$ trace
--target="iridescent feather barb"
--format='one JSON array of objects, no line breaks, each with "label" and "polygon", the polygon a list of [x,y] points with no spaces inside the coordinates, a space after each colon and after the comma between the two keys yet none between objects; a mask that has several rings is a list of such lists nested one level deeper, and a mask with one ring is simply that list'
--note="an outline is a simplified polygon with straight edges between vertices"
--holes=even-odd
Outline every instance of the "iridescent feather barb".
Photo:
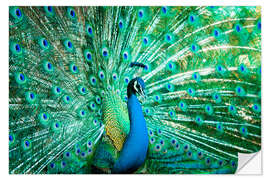
[{"label": "iridescent feather barb", "polygon": [[[129,112],[142,108],[149,139],[149,144],[146,160],[135,173],[234,173],[237,168],[237,153],[252,153],[261,150],[261,7],[55,7],[47,6],[45,7],[9,7],[9,28],[9,172],[13,174],[30,173],[110,173],[120,156],[127,137],[131,136]],[[126,106],[128,85],[136,77],[140,77],[144,83],[147,99],[133,108]],[[138,83],[131,86],[137,90]]]}]

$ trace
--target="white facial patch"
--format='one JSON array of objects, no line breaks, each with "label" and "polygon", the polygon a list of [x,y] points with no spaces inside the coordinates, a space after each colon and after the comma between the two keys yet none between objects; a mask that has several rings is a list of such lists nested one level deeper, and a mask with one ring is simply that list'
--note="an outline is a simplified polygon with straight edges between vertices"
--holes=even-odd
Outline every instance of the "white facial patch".
[{"label": "white facial patch", "polygon": [[136,92],[138,92],[137,85],[137,81],[135,81],[134,84],[134,88]]}]

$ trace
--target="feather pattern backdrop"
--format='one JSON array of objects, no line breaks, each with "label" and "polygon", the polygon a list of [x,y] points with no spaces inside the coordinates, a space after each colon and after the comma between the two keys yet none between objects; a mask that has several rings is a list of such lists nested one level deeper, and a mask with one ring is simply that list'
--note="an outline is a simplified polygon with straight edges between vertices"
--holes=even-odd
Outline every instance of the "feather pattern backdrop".
[{"label": "feather pattern backdrop", "polygon": [[[110,173],[119,158],[128,138],[133,135],[129,113],[142,110],[147,129],[148,144],[146,157],[134,173],[183,173],[187,174],[234,173],[237,168],[238,153],[253,153],[261,150],[261,7],[196,7],[51,7],[13,7],[9,7],[9,174],[56,174]],[[131,101],[127,95],[128,85],[135,77],[139,77],[144,81],[146,98],[137,95],[140,103],[127,105]],[[130,156],[122,163],[129,163],[138,154],[129,152]],[[143,67],[131,67],[131,63],[142,63]],[[138,138],[133,147],[141,146]],[[142,132],[142,128],[138,126],[138,132]]]}]

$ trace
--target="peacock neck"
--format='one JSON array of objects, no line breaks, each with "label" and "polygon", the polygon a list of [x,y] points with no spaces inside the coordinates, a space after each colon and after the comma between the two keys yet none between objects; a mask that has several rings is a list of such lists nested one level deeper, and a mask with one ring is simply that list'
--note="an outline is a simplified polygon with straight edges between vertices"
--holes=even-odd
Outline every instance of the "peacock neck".
[{"label": "peacock neck", "polygon": [[147,130],[146,129],[146,122],[144,118],[141,105],[136,95],[135,94],[131,94],[128,98],[128,108],[129,112],[130,126],[130,133],[136,133]]}]

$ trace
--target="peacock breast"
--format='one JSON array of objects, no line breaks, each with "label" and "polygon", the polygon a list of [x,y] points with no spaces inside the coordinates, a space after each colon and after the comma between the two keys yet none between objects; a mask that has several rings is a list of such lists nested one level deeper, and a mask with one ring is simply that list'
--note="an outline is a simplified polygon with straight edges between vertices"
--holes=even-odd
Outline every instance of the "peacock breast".
[{"label": "peacock breast", "polygon": [[112,92],[107,92],[105,97],[104,97],[102,106],[103,118],[103,122],[105,125],[106,134],[110,139],[117,151],[121,151],[121,149],[122,149],[127,136],[129,134],[130,128],[130,123],[129,119],[126,105],[120,97],[115,92],[111,91]]}]

